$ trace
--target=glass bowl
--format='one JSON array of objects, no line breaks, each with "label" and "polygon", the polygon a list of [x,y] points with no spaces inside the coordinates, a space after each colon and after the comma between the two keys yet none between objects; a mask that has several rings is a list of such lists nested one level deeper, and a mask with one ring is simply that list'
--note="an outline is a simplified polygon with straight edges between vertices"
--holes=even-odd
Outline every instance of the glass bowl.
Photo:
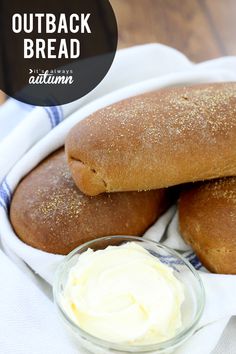
[{"label": "glass bowl", "polygon": [[[56,306],[60,317],[63,321],[71,337],[77,344],[96,354],[116,353],[170,353],[186,340],[192,335],[201,316],[204,308],[205,300],[205,293],[201,279],[196,271],[189,262],[175,251],[156,242],[148,240],[143,238],[130,236],[111,236],[101,238],[85,243],[74,250],[65,258],[56,271],[53,288],[54,300]],[[86,332],[70,319],[64,310],[61,304],[61,299],[67,280],[70,269],[77,263],[78,257],[89,248],[94,250],[103,249],[111,245],[120,245],[129,242],[134,242],[143,247],[165,264],[172,268],[174,276],[182,283],[184,291],[185,299],[181,307],[182,325],[174,337],[166,341],[150,345],[132,345],[112,343],[105,341]]]}]

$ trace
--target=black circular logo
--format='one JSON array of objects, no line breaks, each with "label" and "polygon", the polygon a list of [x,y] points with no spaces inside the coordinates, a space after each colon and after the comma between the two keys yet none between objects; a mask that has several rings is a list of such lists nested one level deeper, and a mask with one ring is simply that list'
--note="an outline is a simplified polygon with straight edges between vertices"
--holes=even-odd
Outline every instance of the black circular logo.
[{"label": "black circular logo", "polygon": [[8,95],[28,104],[43,106],[51,106],[69,103],[84,96],[96,87],[106,75],[112,64],[117,47],[117,24],[113,10],[108,0],[42,0],[38,1],[26,0],[1,0],[0,7],[0,29],[1,33],[0,40],[1,71],[0,88]]}]

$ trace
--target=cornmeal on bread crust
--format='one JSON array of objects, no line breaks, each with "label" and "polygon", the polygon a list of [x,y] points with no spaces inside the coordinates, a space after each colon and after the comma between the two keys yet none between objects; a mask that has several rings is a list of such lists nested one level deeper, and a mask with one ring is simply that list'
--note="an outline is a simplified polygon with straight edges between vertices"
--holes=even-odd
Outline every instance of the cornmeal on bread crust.
[{"label": "cornmeal on bread crust", "polygon": [[191,245],[194,250],[205,267],[211,271],[217,273],[236,274],[236,177],[231,177],[194,185],[181,194],[179,202],[179,216],[180,232],[187,243]]},{"label": "cornmeal on bread crust", "polygon": [[80,192],[74,183],[67,165],[64,150],[61,149],[51,155],[42,162],[21,181],[14,194],[10,210],[10,219],[16,233],[20,239],[31,246],[51,253],[66,254],[76,247],[85,242],[96,238],[108,235],[141,235],[167,207],[169,203],[167,193],[165,189],[146,192],[140,192],[105,194],[95,197],[89,197]]},{"label": "cornmeal on bread crust", "polygon": [[197,85],[190,87],[181,87],[164,89],[130,98],[114,104],[98,111],[80,122],[73,128],[66,139],[66,149],[69,165],[75,182],[81,191],[89,195],[95,195],[105,192],[147,190],[166,187],[183,183],[236,175],[236,83],[216,83],[210,84]]}]

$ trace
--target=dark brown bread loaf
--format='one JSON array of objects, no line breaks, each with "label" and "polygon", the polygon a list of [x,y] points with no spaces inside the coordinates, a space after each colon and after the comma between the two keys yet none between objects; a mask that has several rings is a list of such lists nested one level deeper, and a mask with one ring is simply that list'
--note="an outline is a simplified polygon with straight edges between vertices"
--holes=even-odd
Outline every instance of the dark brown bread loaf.
[{"label": "dark brown bread loaf", "polygon": [[51,253],[66,254],[77,246],[87,241],[106,235],[141,235],[156,219],[165,209],[168,204],[167,191],[163,189],[147,192],[139,192],[104,194],[96,197],[89,197],[80,192],[75,185],[67,165],[63,148],[47,158],[21,181],[14,194],[10,210],[11,221],[17,235],[26,243],[34,247]]},{"label": "dark brown bread loaf", "polygon": [[179,202],[179,216],[180,230],[183,237],[192,247],[206,268],[213,272],[219,273],[236,274],[236,177],[232,177],[199,184],[197,184],[188,190],[184,191],[181,195]]},{"label": "dark brown bread loaf", "polygon": [[171,186],[183,183],[220,177],[236,175],[236,83],[217,83],[183,88],[172,88],[145,94],[125,100],[98,111],[72,128],[66,140],[66,149],[70,168],[76,184],[87,195],[96,195],[103,192],[142,190],[147,190]]}]

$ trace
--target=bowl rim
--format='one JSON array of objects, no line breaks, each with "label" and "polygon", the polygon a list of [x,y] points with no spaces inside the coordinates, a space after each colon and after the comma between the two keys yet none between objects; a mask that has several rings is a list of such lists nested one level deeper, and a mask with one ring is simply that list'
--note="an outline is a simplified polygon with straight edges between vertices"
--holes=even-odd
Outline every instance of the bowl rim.
[{"label": "bowl rim", "polygon": [[[156,241],[150,240],[142,237],[121,235],[116,235],[114,236],[107,236],[95,239],[82,244],[73,250],[61,261],[56,270],[53,285],[53,294],[54,302],[61,317],[84,339],[88,340],[95,345],[108,349],[122,353],[122,352],[139,353],[147,353],[153,351],[157,351],[161,353],[163,350],[174,348],[179,345],[192,335],[193,332],[202,315],[205,305],[205,289],[201,278],[197,271],[188,260],[176,251],[171,248]],[[197,299],[197,305],[196,314],[188,326],[182,330],[175,336],[165,341],[154,344],[142,345],[132,345],[110,342],[90,334],[81,328],[69,317],[60,304],[60,296],[59,285],[61,276],[67,268],[68,261],[76,254],[84,248],[88,248],[97,242],[114,240],[122,238],[128,242],[136,241],[149,243],[153,246],[158,247],[166,251],[176,258],[182,261],[192,273],[199,287]]]}]

